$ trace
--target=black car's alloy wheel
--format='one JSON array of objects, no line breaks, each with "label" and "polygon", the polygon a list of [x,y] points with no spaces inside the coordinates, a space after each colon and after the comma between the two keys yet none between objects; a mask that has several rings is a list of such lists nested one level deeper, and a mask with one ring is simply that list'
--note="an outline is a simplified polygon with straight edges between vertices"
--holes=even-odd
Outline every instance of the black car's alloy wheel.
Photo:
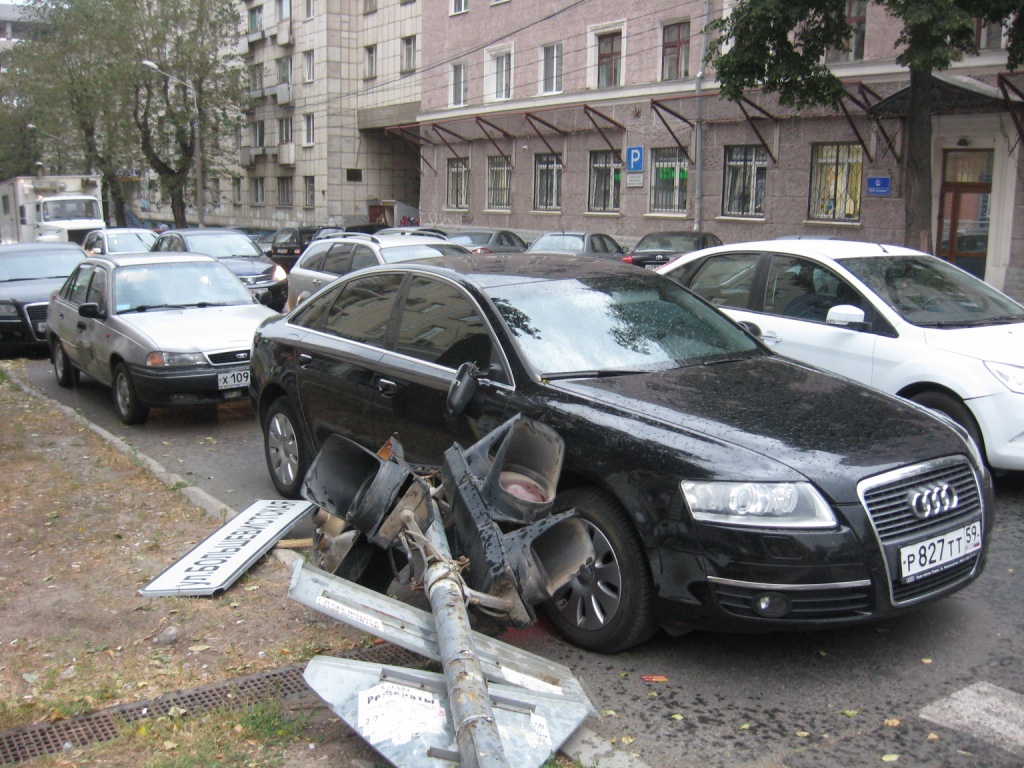
[{"label": "black car's alloy wheel", "polygon": [[556,506],[562,510],[574,508],[589,530],[595,553],[594,562],[571,582],[556,593],[546,605],[547,614],[558,630],[574,644],[590,650],[613,653],[627,649],[650,637],[656,629],[652,602],[653,586],[642,548],[620,505],[611,497],[595,489],[583,488],[562,493],[557,497]]},{"label": "black car's alloy wheel", "polygon": [[267,464],[273,483],[283,497],[295,499],[300,497],[302,483],[310,462],[309,453],[293,408],[287,398],[281,397],[272,403],[264,419],[264,444]]},{"label": "black car's alloy wheel", "polygon": [[127,425],[143,424],[147,419],[149,414],[149,408],[142,405],[139,400],[127,366],[123,363],[118,363],[114,370],[113,389],[113,398],[116,411],[121,421]]}]

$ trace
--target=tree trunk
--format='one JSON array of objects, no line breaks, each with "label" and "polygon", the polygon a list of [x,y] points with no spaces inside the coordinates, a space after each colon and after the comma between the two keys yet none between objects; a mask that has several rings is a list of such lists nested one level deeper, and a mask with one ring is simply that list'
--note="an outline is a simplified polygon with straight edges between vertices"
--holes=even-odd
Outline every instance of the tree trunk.
[{"label": "tree trunk", "polygon": [[911,70],[909,111],[906,120],[906,150],[904,176],[905,226],[904,245],[933,254],[932,183],[932,97],[933,80],[930,72]]}]

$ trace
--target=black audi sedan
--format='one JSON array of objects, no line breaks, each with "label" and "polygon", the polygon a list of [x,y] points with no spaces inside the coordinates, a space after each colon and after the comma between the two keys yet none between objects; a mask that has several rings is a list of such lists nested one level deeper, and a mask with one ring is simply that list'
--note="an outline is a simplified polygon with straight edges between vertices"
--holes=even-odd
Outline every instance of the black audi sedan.
[{"label": "black audi sedan", "polygon": [[[329,284],[290,313],[264,322],[255,334],[249,390],[262,427],[268,468],[280,493],[296,497],[312,458],[330,434],[340,434],[374,450],[397,433],[409,464],[431,468],[454,442],[467,447],[517,413],[552,427],[566,442],[555,510],[576,508],[591,534],[596,558],[546,604],[546,613],[567,639],[585,648],[612,653],[640,643],[660,627],[671,633],[707,628],[749,631],[840,626],[890,616],[964,587],[982,573],[991,527],[992,483],[973,442],[953,423],[921,407],[777,355],[732,320],[672,280],[621,263],[554,255],[542,260],[519,254],[450,257],[369,268]],[[446,408],[448,390],[461,364],[470,362],[480,370],[474,401],[457,417]]]},{"label": "black audi sedan", "polygon": [[181,229],[163,232],[151,247],[151,251],[164,253],[179,252],[199,253],[213,257],[229,268],[260,302],[279,312],[283,310],[287,301],[287,273],[282,267],[276,264],[244,233],[231,229]]}]

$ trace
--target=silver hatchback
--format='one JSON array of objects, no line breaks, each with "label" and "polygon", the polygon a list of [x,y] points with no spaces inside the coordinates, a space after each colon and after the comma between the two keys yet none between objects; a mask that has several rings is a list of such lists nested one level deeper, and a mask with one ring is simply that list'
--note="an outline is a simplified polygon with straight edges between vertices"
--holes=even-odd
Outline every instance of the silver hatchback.
[{"label": "silver hatchback", "polygon": [[218,403],[244,399],[248,396],[249,358],[256,326],[276,312],[258,302],[227,266],[206,255],[142,253],[99,256],[83,260],[48,304],[47,333],[57,384],[72,387],[81,371],[112,388],[115,409],[123,424],[140,424],[147,419],[150,408]]}]

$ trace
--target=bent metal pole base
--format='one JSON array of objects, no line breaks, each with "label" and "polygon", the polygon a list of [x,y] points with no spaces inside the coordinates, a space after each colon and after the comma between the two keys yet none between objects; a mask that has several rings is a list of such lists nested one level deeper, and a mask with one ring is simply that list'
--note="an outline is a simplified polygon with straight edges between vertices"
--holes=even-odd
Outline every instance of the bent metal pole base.
[{"label": "bent metal pole base", "polygon": [[[429,681],[419,672],[318,657],[308,664],[305,675],[308,683],[338,715],[399,768],[447,764],[460,758],[444,676]],[[568,668],[475,632],[470,632],[471,642],[463,644],[476,656],[487,682],[487,695],[508,765],[521,768],[538,767],[565,742],[587,718],[598,715],[592,701]],[[385,596],[301,562],[296,565],[288,596],[337,620],[373,634],[445,665],[433,614]],[[489,764],[490,754],[485,754],[479,765]]]}]

